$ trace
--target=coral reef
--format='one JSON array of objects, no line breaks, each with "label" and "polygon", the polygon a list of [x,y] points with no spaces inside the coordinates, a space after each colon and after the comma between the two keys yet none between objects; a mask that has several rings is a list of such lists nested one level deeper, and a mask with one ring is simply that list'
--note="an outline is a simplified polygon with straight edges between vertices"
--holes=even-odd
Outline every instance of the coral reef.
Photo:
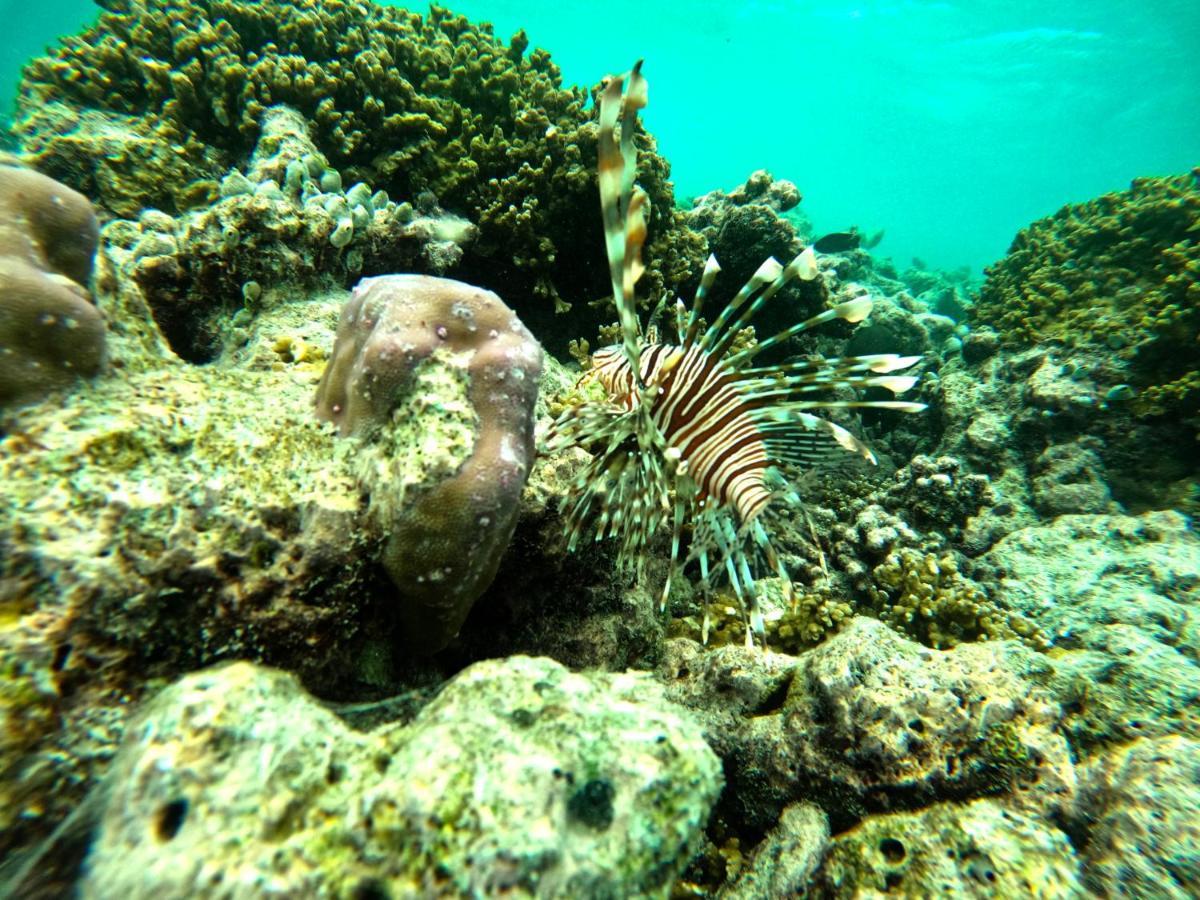
[{"label": "coral reef", "polygon": [[[841,624],[853,613],[876,616],[911,638],[933,648],[946,649],[966,641],[1020,639],[1039,650],[1050,644],[1036,621],[1005,603],[973,574],[973,558],[989,546],[992,535],[982,529],[996,521],[994,510],[1000,503],[989,477],[971,472],[958,457],[917,455],[886,479],[866,468],[852,477],[815,481],[806,486],[807,513],[815,539],[797,551],[808,553],[805,566],[795,568],[814,584],[806,593],[826,595],[817,623]],[[810,642],[822,636],[807,623]],[[803,541],[803,530],[792,538]]]},{"label": "coral reef", "polygon": [[151,701],[115,760],[82,884],[84,894],[187,897],[218,890],[232,896],[260,896],[265,891],[311,896],[507,895],[532,897],[623,896],[666,897],[721,787],[721,767],[689,718],[666,700],[645,674],[578,675],[547,659],[515,657],[478,664],[459,673],[410,724],[385,725],[370,733],[355,732],[304,694],[291,676],[239,663],[185,677]]},{"label": "coral reef", "polygon": [[[1199,475],[1193,451],[1194,432],[1181,418],[1136,416],[1128,393],[1114,389],[1129,379],[1123,363],[1108,351],[1096,349],[1078,350],[1048,346],[1017,352],[1000,349],[986,340],[990,352],[945,360],[935,379],[929,379],[939,418],[938,452],[958,458],[973,471],[990,476],[996,496],[987,522],[977,521],[972,555],[977,555],[1005,531],[1030,523],[1040,514],[1105,513],[1122,508],[1134,511],[1172,507],[1195,509]],[[970,339],[963,344],[964,352],[975,344]],[[993,516],[999,507],[1010,511]],[[979,527],[993,531],[987,537]]]},{"label": "coral reef", "polygon": [[1200,187],[1193,173],[1173,177],[1135,179],[1129,189],[1066,207],[1020,231],[1005,258],[990,268],[972,313],[977,321],[992,326],[1008,346],[1019,347],[1051,340],[1073,348],[1099,347],[1126,364],[1127,382],[1139,391],[1133,405],[1141,415],[1170,415],[1194,419],[1200,411],[1200,371],[1196,366],[1195,346],[1200,330],[1200,242],[1194,226],[1200,214]]},{"label": "coral reef", "polygon": [[[854,605],[825,586],[797,591],[793,604],[785,601],[779,579],[762,579],[758,584],[762,596],[766,643],[775,650],[790,653],[800,653],[839,631],[854,615]],[[746,623],[735,597],[719,592],[706,611],[709,618],[708,645],[715,646],[730,644],[744,644],[746,639]],[[670,636],[702,640],[703,615],[685,615],[671,620]]]},{"label": "coral reef", "polygon": [[[652,653],[663,628],[650,603],[633,603],[613,576],[611,560],[600,550],[577,556],[564,553],[557,502],[570,478],[568,460],[544,460],[523,504],[524,533],[504,575],[457,648],[441,660],[418,666],[398,647],[395,589],[379,565],[387,537],[361,486],[389,473],[394,506],[405,490],[415,500],[421,486],[475,446],[478,418],[470,402],[466,353],[418,372],[420,382],[386,429],[393,448],[406,448],[386,474],[366,466],[361,438],[342,438],[312,415],[313,399],[346,297],[343,291],[275,297],[239,328],[239,339],[210,366],[185,365],[168,350],[139,286],[121,267],[110,267],[101,281],[100,305],[114,315],[111,349],[119,376],[99,381],[83,403],[64,407],[54,399],[7,413],[0,443],[0,656],[14,664],[0,682],[0,770],[4,771],[0,851],[6,853],[54,826],[102,772],[137,700],[162,680],[226,658],[248,658],[286,667],[322,696],[372,696],[494,654],[550,651],[577,666],[626,668]],[[501,450],[514,462],[525,449],[526,420]],[[506,372],[532,373],[529,341],[520,359],[505,360]],[[506,392],[532,396],[533,387],[513,373]],[[431,434],[456,438],[450,447],[428,440]],[[506,337],[516,337],[509,314],[501,324]],[[449,328],[471,324],[451,316]],[[514,482],[500,491],[512,501]]]},{"label": "coral reef", "polygon": [[[132,218],[151,207],[176,217],[197,203],[212,202],[231,169],[244,168],[261,136],[268,108],[283,104],[297,111],[310,126],[311,138],[333,172],[320,180],[323,191],[361,182],[413,204],[426,192],[479,229],[479,239],[460,273],[471,281],[537,300],[517,309],[526,320],[565,307],[566,298],[604,296],[605,272],[594,260],[603,239],[597,219],[577,212],[595,207],[595,134],[581,89],[563,89],[558,69],[543,50],[529,51],[524,32],[502,43],[490,31],[434,5],[427,16],[358,0],[269,4],[236,0],[164,0],[151,4],[111,0],[95,26],[26,66],[14,127],[23,152],[37,167],[85,192],[117,217]],[[702,265],[701,246],[680,226],[663,162],[647,139],[644,184],[652,204],[649,279],[657,291],[685,280]]]},{"label": "coral reef", "polygon": [[48,392],[99,373],[106,363],[105,324],[88,291],[97,244],[97,222],[88,198],[42,174],[10,165],[0,165],[0,408],[36,399]]},{"label": "coral reef", "polygon": [[440,210],[429,193],[413,203],[393,201],[361,181],[342,189],[340,173],[330,168],[308,135],[309,125],[295,109],[276,105],[264,111],[258,141],[244,171],[234,168],[222,178],[215,199],[172,216],[158,209],[143,209],[135,219],[113,221],[104,231],[105,252],[112,266],[140,288],[162,332],[176,354],[191,362],[209,362],[242,340],[246,326],[264,308],[297,293],[337,288],[361,274],[418,270],[439,273],[455,266],[478,231],[471,223]]},{"label": "coral reef", "polygon": [[[16,840],[76,803],[94,768],[88,744],[116,731],[149,681],[236,656],[285,665],[323,694],[360,690],[390,681],[396,660],[394,590],[378,567],[386,539],[360,487],[364,457],[356,440],[343,440],[312,416],[312,401],[324,356],[301,348],[331,346],[343,293],[272,306],[253,321],[242,356],[200,368],[162,357],[155,366],[143,361],[96,385],[83,405],[35,404],[8,413],[0,442],[0,611],[0,656],[20,662],[3,689],[3,722],[15,723],[0,744],[0,764],[12,774],[3,814],[19,815],[21,828],[4,829],[4,841]],[[409,480],[391,484],[394,492],[425,485],[449,450],[427,439],[457,429],[467,453],[475,444],[476,417],[466,398],[465,370],[447,365],[438,371],[451,377],[426,379],[390,432],[393,447],[405,446]],[[505,365],[536,372],[535,362],[524,356]],[[507,451],[515,461],[523,446],[518,428]],[[510,499],[520,482],[502,488]],[[141,327],[154,332],[148,313]]]},{"label": "coral reef", "polygon": [[[337,425],[342,434],[366,439],[359,468],[377,530],[386,537],[381,559],[401,598],[398,608],[406,643],[429,653],[440,649],[455,635],[475,600],[492,581],[513,531],[522,490],[532,465],[534,409],[542,363],[542,347],[496,294],[452,280],[413,275],[395,275],[362,280],[343,308],[333,349],[317,394],[317,416]],[[415,429],[412,423],[429,407],[437,407],[440,428]]]},{"label": "coral reef", "polygon": [[[0,606],[4,611],[0,656],[22,662],[5,717],[23,723],[20,738],[25,754],[11,763],[4,814],[20,818],[2,831],[5,844],[72,808],[95,769],[91,744],[107,745],[151,680],[228,656],[251,656],[287,664],[310,680],[327,683],[354,677],[341,654],[362,639],[356,612],[370,603],[370,548],[352,525],[360,501],[352,468],[329,431],[310,419],[314,375],[305,383],[302,365],[283,372],[165,366],[102,380],[82,404],[43,403],[8,414],[0,442]],[[319,321],[321,306],[315,303],[306,311]],[[337,307],[327,308],[329,334]]]},{"label": "coral reef", "polygon": [[[770,352],[839,358],[897,350],[919,357],[921,417],[856,406],[831,410],[831,421],[870,440],[878,465],[811,461],[771,527],[772,577],[758,579],[766,649],[746,649],[746,620],[733,592],[703,593],[698,562],[672,567],[669,534],[648,533],[636,565],[623,570],[611,545],[565,538],[564,515],[592,458],[581,449],[535,457],[534,429],[602,391],[548,356],[613,318],[595,197],[599,130],[585,89],[564,87],[550,56],[434,6],[426,16],[356,0],[267,4],[238,0],[105,0],[98,24],[27,65],[13,135],[21,159],[46,173],[0,167],[0,747],[0,895],[208,894],[663,896],[1192,895],[1200,891],[1195,808],[1200,732],[1200,542],[1186,513],[1200,511],[1196,461],[1196,178],[1150,179],[1028,226],[973,300],[969,275],[893,265],[862,242],[821,255],[753,324],[769,334],[837,305],[871,300],[871,324],[795,336]],[[795,185],[760,171],[679,211],[652,135],[630,126],[648,216],[643,297],[652,305],[695,285],[707,249],[727,268],[710,299],[718,310],[769,253],[787,261],[814,239]],[[675,323],[665,302],[646,340],[668,340]],[[51,392],[106,369],[66,402]],[[756,347],[754,327],[736,328],[730,346]],[[881,400],[838,384],[835,402]],[[707,538],[681,528],[682,557]],[[569,351],[586,369],[591,347],[581,338]]]},{"label": "coral reef", "polygon": [[940,557],[903,547],[890,554],[872,573],[874,586],[872,597],[883,621],[936,649],[948,649],[966,641],[999,640],[1021,637],[1038,649],[1047,649],[1050,641],[1033,622],[1018,613],[997,607],[978,585],[960,574],[956,557],[948,554]]}]

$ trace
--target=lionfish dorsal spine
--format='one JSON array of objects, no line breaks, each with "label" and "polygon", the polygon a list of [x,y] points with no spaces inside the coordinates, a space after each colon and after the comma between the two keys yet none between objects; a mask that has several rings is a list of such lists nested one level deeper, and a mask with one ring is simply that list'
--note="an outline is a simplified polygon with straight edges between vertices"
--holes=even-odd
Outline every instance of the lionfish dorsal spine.
[{"label": "lionfish dorsal spine", "polygon": [[714,348],[714,352],[721,356],[727,353],[738,332],[749,324],[755,315],[789,282],[798,277],[804,281],[814,280],[819,273],[815,255],[811,247],[807,247],[796,256],[753,301],[742,310],[735,321],[728,328],[720,343]]},{"label": "lionfish dorsal spine", "polygon": [[711,252],[706,261],[699,285],[695,293],[691,310],[688,320],[686,332],[681,339],[681,345],[685,347],[691,346],[695,341],[700,325],[702,308],[712,284],[721,268],[715,256]]},{"label": "lionfish dorsal spine", "polygon": [[869,297],[863,296],[839,304],[786,329],[730,357],[729,361],[731,365],[737,366],[769,348],[783,343],[800,334],[813,328],[839,318],[852,323],[862,322],[871,311],[872,302]]},{"label": "lionfish dorsal spine", "polygon": [[773,283],[783,273],[783,266],[773,257],[767,257],[730,302],[722,310],[712,325],[700,339],[699,347],[711,353],[725,333],[731,320],[751,297],[755,297],[767,286]]},{"label": "lionfish dorsal spine", "polygon": [[641,251],[646,235],[646,196],[636,185],[636,149],[634,142],[637,114],[647,103],[647,84],[640,72],[640,59],[628,74],[609,78],[601,93],[598,138],[598,180],[607,255],[614,299],[621,327],[623,351],[636,381],[640,379],[641,331],[636,309],[635,285],[643,270]]}]

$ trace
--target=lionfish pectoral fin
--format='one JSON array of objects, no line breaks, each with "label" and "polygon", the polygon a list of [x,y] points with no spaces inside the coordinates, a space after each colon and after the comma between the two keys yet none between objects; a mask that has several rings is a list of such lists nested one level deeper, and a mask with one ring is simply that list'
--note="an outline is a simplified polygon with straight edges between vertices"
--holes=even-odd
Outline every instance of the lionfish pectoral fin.
[{"label": "lionfish pectoral fin", "polygon": [[795,276],[804,281],[812,281],[819,275],[819,269],[815,252],[811,246],[806,248],[792,260],[788,268],[794,271]]},{"label": "lionfish pectoral fin", "polygon": [[851,323],[859,323],[868,317],[873,307],[873,302],[869,296],[863,296],[842,303],[833,308],[837,317]]},{"label": "lionfish pectoral fin", "polygon": [[885,388],[894,394],[901,394],[912,388],[918,380],[918,376],[886,376],[872,379],[868,382],[868,386],[876,386]]},{"label": "lionfish pectoral fin", "polygon": [[894,354],[878,354],[876,355],[853,358],[860,362],[868,363],[869,371],[879,374],[884,374],[905,369],[922,360],[921,355],[905,356]]},{"label": "lionfish pectoral fin", "polygon": [[766,630],[764,618],[761,609],[757,603],[754,603],[751,608],[750,621],[750,630],[755,634],[765,639]]}]

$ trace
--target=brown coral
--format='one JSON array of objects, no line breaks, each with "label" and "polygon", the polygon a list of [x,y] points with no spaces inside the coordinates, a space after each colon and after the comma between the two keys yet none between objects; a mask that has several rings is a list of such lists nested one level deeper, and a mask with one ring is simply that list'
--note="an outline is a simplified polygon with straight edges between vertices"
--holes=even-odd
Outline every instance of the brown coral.
[{"label": "brown coral", "polygon": [[455,635],[475,600],[492,582],[515,525],[520,497],[533,458],[533,414],[542,357],[540,345],[496,294],[455,281],[412,274],[363,280],[343,309],[334,348],[317,396],[317,415],[338,425],[343,434],[358,434],[386,446],[393,420],[402,418],[410,397],[421,403],[421,378],[441,379],[443,388],[429,387],[429,395],[452,396],[463,386],[469,411],[443,399],[445,432],[427,438],[450,458],[430,459],[425,468],[441,467],[440,475],[406,497],[367,455],[364,479],[370,486],[372,504],[386,537],[382,561],[403,601],[397,609],[409,644],[428,652],[440,649]]},{"label": "brown coral", "polygon": [[[481,27],[434,5],[427,16],[356,0],[261,3],[244,0],[108,0],[97,24],[26,67],[15,127],[24,152],[47,171],[98,198],[99,204],[126,218],[149,206],[174,214],[210,194],[213,182],[247,161],[269,107],[286,104],[308,119],[317,147],[348,182],[363,181],[397,198],[413,200],[430,191],[445,209],[465,216],[481,230],[475,256],[461,270],[472,282],[499,284],[499,273],[520,287],[507,293],[541,298],[530,310],[547,315],[565,297],[591,300],[604,294],[605,274],[597,248],[604,245],[594,207],[595,134],[582,88],[563,89],[559,70],[542,49],[529,52],[523,32],[506,44]],[[642,179],[652,204],[650,284],[677,283],[700,269],[701,251],[674,213],[667,168],[648,143],[651,177]]]},{"label": "brown coral", "polygon": [[1130,383],[1141,392],[1134,407],[1144,414],[1180,413],[1193,418],[1200,410],[1200,373],[1196,365],[1196,348],[1200,333],[1200,187],[1194,174],[1171,177],[1135,179],[1128,191],[1111,193],[1082,204],[1070,205],[1020,231],[1006,257],[989,268],[974,311],[976,320],[994,327],[1009,346],[1022,346],[1052,340],[1075,348],[1098,348],[1127,362]]},{"label": "brown coral", "polygon": [[12,166],[0,166],[0,406],[26,401],[85,377],[99,373],[105,361],[104,321],[87,292],[97,241],[97,223],[88,198],[40,173]]}]

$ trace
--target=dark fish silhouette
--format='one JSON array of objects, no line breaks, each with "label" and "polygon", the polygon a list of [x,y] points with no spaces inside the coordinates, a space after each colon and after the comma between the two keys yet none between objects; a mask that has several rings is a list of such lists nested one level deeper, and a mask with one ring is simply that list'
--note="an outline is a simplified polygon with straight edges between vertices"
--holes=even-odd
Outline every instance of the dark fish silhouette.
[{"label": "dark fish silhouette", "polygon": [[834,253],[850,251],[858,248],[861,243],[861,235],[856,229],[846,232],[836,232],[824,235],[812,245],[816,251],[826,253]]}]

